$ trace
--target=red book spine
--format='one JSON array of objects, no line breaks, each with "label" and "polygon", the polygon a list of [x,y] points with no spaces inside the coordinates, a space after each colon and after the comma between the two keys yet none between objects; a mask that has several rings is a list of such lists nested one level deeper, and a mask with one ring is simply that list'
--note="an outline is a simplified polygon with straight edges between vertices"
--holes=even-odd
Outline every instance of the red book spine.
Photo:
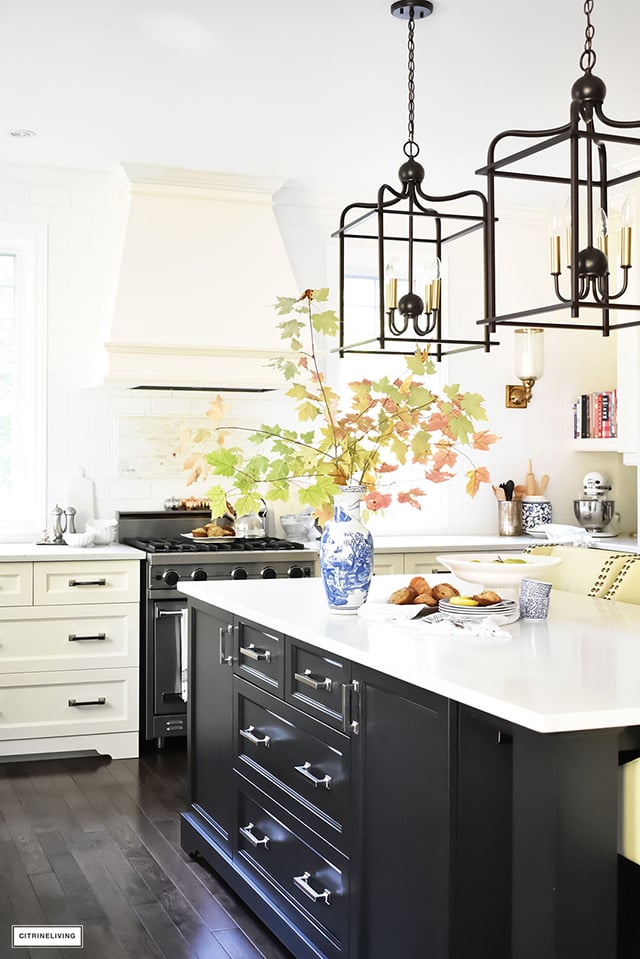
[{"label": "red book spine", "polygon": [[594,418],[593,422],[594,430],[594,438],[603,438],[602,404],[602,393],[600,392],[594,394]]}]

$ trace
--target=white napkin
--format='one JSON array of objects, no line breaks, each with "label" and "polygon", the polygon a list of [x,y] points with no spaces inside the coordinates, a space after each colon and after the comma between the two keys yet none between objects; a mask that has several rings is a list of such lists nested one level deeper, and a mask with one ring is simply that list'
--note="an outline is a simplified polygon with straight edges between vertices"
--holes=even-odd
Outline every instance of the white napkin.
[{"label": "white napkin", "polygon": [[578,526],[565,525],[549,523],[550,524],[539,524],[531,528],[530,532],[542,533],[546,536],[548,540],[554,543],[588,547],[594,545],[594,540],[587,530]]},{"label": "white napkin", "polygon": [[499,616],[487,616],[478,621],[474,620],[453,620],[438,612],[420,621],[420,625],[424,625],[428,630],[462,638],[475,638],[483,640],[489,640],[510,641],[512,637],[510,633],[499,625],[501,620]]}]

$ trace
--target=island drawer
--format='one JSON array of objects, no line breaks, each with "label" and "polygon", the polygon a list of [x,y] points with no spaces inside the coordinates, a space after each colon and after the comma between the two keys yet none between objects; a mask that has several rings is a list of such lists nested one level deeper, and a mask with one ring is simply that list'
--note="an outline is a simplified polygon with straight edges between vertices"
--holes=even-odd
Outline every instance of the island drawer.
[{"label": "island drawer", "polygon": [[241,773],[301,815],[328,841],[343,851],[347,851],[349,816],[350,739],[288,705],[236,678],[234,694],[234,714],[236,733],[236,765]]},{"label": "island drawer", "polygon": [[28,562],[12,562],[10,563],[0,563],[0,607],[30,606],[33,602],[33,564]]},{"label": "island drawer", "polygon": [[234,656],[234,672],[260,687],[276,694],[282,695],[284,687],[284,635],[275,631],[269,631],[249,621],[239,618],[236,624]]},{"label": "island drawer", "polygon": [[138,663],[139,625],[139,606],[132,604],[108,604],[97,606],[43,608],[35,607],[16,609],[8,608],[0,609],[0,673],[42,672],[48,670],[71,670],[89,668],[135,667]]},{"label": "island drawer", "polygon": [[7,674],[3,676],[0,691],[0,740],[12,740],[122,732],[136,729],[138,721],[138,670],[133,668],[98,670],[76,670],[68,672]]},{"label": "island drawer", "polygon": [[287,639],[287,658],[285,674],[285,699],[303,711],[315,716],[335,728],[346,731],[349,719],[349,693],[351,682],[351,662],[318,650],[297,640]]},{"label": "island drawer", "polygon": [[249,871],[267,895],[321,951],[322,955],[334,957],[346,955],[348,928],[348,881],[349,861],[317,840],[304,826],[266,796],[239,779],[236,842],[234,857],[241,869]]},{"label": "island drawer", "polygon": [[68,605],[102,603],[133,603],[139,601],[139,562],[128,560],[122,561],[89,560],[76,562],[41,562],[34,564],[34,601],[36,605]]}]

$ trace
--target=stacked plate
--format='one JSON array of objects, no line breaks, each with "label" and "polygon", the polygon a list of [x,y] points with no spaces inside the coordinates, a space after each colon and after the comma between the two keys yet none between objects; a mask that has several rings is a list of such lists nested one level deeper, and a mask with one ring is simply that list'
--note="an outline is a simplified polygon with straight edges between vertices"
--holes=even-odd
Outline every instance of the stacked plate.
[{"label": "stacked plate", "polygon": [[504,600],[489,606],[468,606],[451,603],[445,600],[440,600],[438,608],[441,613],[451,619],[470,622],[479,621],[489,616],[498,616],[502,625],[517,621],[519,615],[518,604],[513,600]]}]

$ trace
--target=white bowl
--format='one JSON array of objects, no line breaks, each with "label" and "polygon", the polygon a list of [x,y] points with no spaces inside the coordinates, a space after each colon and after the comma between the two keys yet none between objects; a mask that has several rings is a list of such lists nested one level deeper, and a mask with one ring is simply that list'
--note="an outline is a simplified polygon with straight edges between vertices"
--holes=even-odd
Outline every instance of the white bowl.
[{"label": "white bowl", "polygon": [[94,538],[92,532],[82,532],[78,533],[64,533],[63,538],[66,544],[71,547],[81,548],[91,546],[94,542]]},{"label": "white bowl", "polygon": [[113,541],[117,524],[117,520],[102,520],[94,519],[86,524],[86,531],[92,534],[95,545],[108,545]]},{"label": "white bowl", "polygon": [[[437,556],[437,560],[463,581],[488,587],[518,587],[522,579],[543,579],[550,568],[562,562],[562,557],[529,554],[469,553],[462,554],[446,554]],[[515,563],[508,561],[514,559],[523,561]],[[498,562],[499,557],[506,562]]]}]

